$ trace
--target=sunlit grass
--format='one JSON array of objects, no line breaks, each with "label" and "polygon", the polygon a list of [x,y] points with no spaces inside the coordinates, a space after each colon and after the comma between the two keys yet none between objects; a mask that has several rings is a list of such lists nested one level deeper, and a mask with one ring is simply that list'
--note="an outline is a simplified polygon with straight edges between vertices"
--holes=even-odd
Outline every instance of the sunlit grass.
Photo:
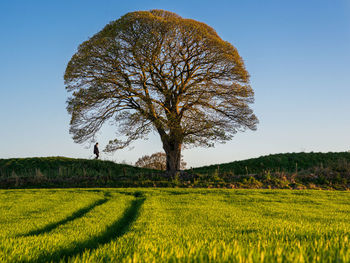
[{"label": "sunlit grass", "polygon": [[[0,191],[0,221],[2,226],[0,232],[0,261],[10,262],[29,261],[58,261],[81,262],[206,262],[328,262],[350,262],[350,192],[322,191],[264,190],[242,190],[158,189],[141,189],[142,194],[135,194],[136,189],[110,189],[94,190],[73,189],[71,190],[22,190]],[[64,222],[48,232],[31,236],[22,236],[29,232],[59,221]],[[85,213],[84,208],[105,198],[109,200],[93,207]],[[63,220],[80,210],[84,211],[67,222]]]}]

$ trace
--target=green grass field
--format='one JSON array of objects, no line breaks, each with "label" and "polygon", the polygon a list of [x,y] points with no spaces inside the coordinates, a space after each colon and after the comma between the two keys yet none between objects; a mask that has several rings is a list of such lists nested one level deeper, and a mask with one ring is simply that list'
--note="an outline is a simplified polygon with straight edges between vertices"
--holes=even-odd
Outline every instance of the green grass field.
[{"label": "green grass field", "polygon": [[171,262],[340,262],[350,262],[350,192],[337,191],[295,190],[234,190],[212,189],[118,189],[28,189],[24,190],[0,190],[0,262]]}]

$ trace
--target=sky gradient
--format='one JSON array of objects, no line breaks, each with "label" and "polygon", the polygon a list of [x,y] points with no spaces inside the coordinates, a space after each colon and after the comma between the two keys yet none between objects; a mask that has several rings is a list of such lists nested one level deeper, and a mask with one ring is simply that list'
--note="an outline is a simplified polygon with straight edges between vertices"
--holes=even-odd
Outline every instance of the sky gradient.
[{"label": "sky gradient", "polygon": [[[78,158],[92,158],[92,146],[88,144],[81,145],[74,143],[69,132],[69,116],[66,110],[67,93],[64,86],[63,75],[68,62],[77,49],[78,45],[99,31],[108,23],[131,11],[157,9],[163,9],[174,12],[185,18],[191,18],[205,23],[214,28],[221,38],[233,44],[239,51],[251,76],[251,84],[255,92],[255,102],[252,107],[260,122],[257,130],[237,134],[232,141],[208,149],[202,148],[184,149],[183,154],[188,167],[227,162],[276,153],[305,151],[309,152],[350,151],[350,0],[266,1],[117,1],[5,1],[0,1],[0,30],[1,34],[0,49],[0,158],[47,156],[64,156]],[[140,156],[163,150],[158,134],[150,134],[149,140],[135,142],[132,149],[118,151],[113,155],[102,154],[101,158],[133,164]],[[113,127],[105,127],[97,137],[102,149],[113,136]]]}]

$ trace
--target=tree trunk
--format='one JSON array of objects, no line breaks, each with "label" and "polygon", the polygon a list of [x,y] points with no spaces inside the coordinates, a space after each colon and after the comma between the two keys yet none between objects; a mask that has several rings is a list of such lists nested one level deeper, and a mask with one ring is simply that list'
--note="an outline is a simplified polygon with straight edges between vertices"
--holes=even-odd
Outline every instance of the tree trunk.
[{"label": "tree trunk", "polygon": [[175,174],[175,172],[180,170],[181,154],[181,143],[177,142],[163,142],[163,148],[166,154],[166,170],[173,174]]}]

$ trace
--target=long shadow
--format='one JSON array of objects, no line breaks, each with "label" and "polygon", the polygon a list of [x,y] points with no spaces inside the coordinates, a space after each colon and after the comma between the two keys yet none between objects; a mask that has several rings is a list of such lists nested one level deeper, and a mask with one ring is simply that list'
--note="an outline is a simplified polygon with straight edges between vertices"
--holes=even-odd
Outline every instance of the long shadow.
[{"label": "long shadow", "polygon": [[126,209],[122,217],[107,228],[103,233],[88,240],[80,242],[73,243],[71,247],[58,250],[50,254],[43,254],[34,260],[28,261],[25,262],[59,262],[66,261],[70,258],[78,255],[89,249],[90,250],[98,248],[101,245],[107,244],[114,239],[120,237],[129,231],[131,225],[137,218],[140,209],[145,199],[143,196],[132,201],[130,206]]},{"label": "long shadow", "polygon": [[104,199],[97,200],[97,201],[89,205],[74,212],[74,213],[67,217],[57,222],[52,223],[45,226],[39,229],[34,230],[29,232],[25,234],[20,235],[17,237],[25,237],[30,236],[43,234],[49,232],[58,227],[69,222],[82,217],[90,211],[96,207],[101,205],[107,202],[109,199],[110,194],[106,193]]}]

